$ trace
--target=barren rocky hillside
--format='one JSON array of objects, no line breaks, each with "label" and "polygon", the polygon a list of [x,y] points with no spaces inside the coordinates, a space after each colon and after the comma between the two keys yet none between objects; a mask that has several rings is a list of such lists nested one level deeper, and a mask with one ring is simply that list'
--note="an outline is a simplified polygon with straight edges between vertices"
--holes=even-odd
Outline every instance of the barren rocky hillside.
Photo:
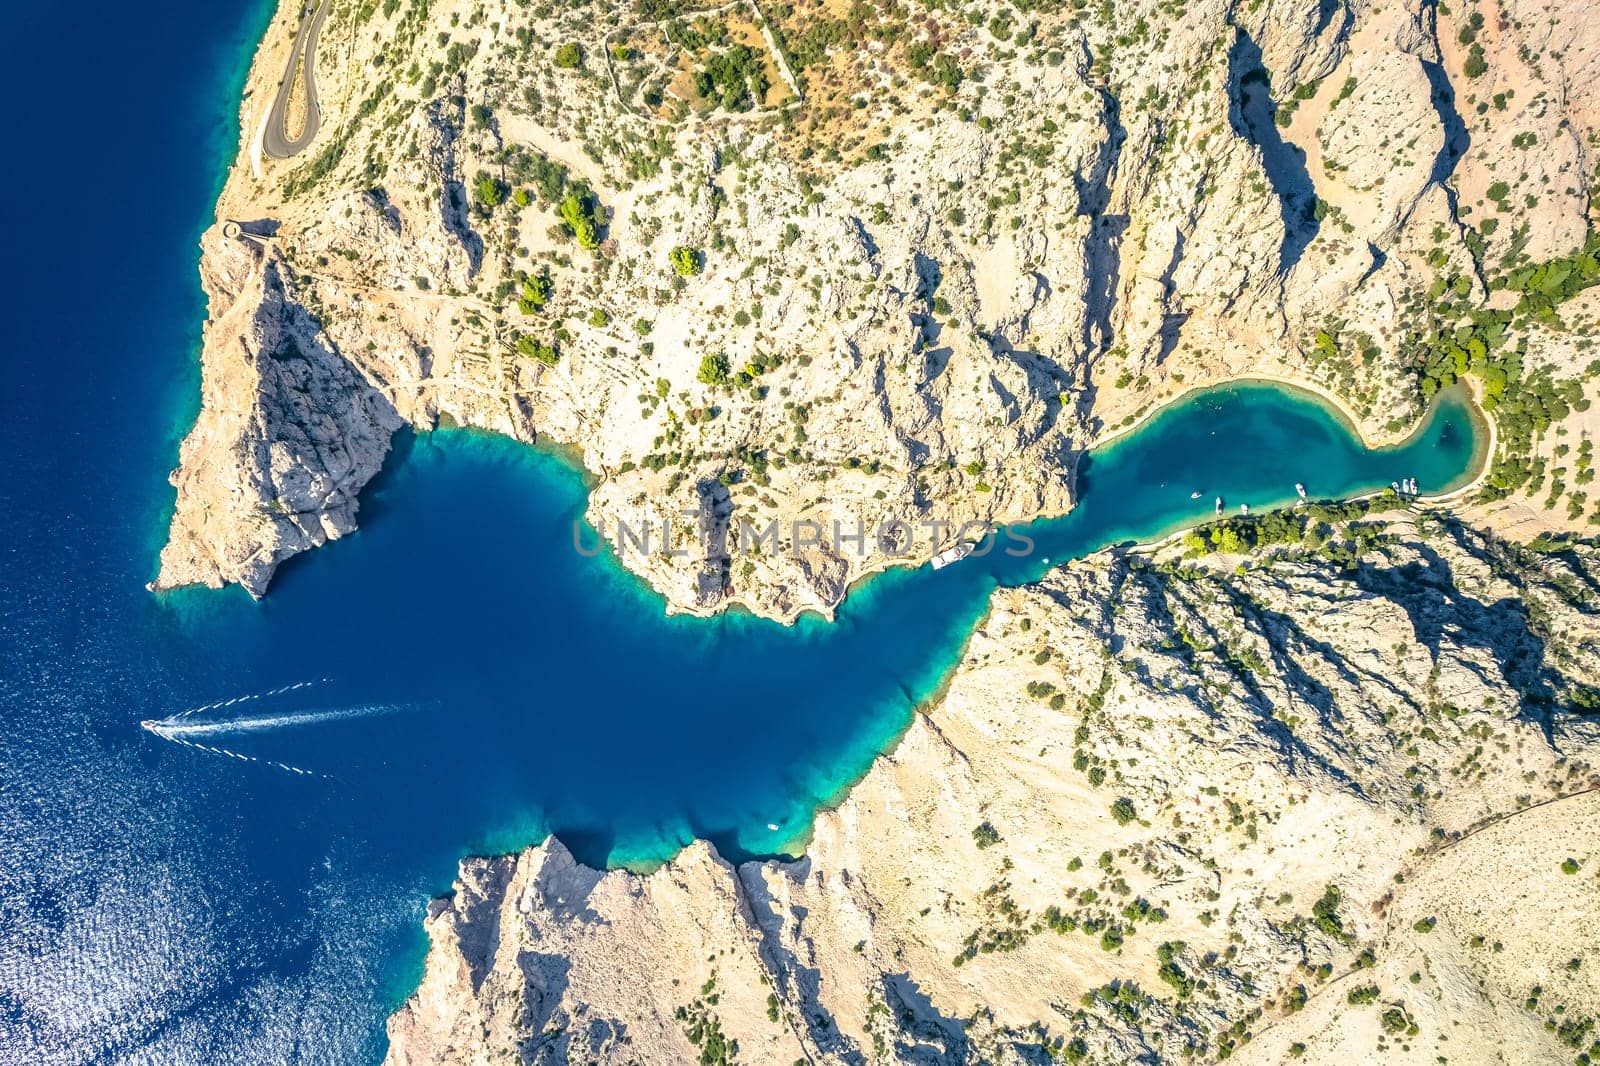
[{"label": "barren rocky hillside", "polygon": [[649,875],[582,868],[555,839],[518,855],[464,861],[454,898],[434,904],[426,975],[414,999],[392,1019],[390,1062],[1108,1063],[1232,1059],[1247,1062],[1583,1062],[1597,1041],[1600,838],[1600,726],[1572,709],[1595,703],[1600,674],[1599,557],[1591,545],[1537,555],[1429,513],[1333,527],[1316,545],[1279,546],[1260,556],[1098,556],[1065,566],[1037,585],[997,592],[945,695],[818,825],[804,859],[732,867],[702,843]]},{"label": "barren rocky hillside", "polygon": [[[1592,524],[1596,290],[1593,212],[1600,35],[1580,5],[1559,3],[1115,2],[938,4],[736,3],[698,9],[667,2],[553,4],[332,0],[315,58],[323,121],[309,149],[285,161],[266,157],[260,135],[296,26],[292,5],[272,24],[248,84],[241,151],[204,244],[203,273],[214,303],[204,357],[205,405],[173,477],[180,493],[159,584],[240,582],[259,595],[279,560],[353,528],[356,494],[380,465],[395,427],[456,423],[573,445],[597,480],[590,515],[600,525],[689,514],[706,521],[1022,518],[1070,507],[1074,460],[1088,444],[1190,386],[1244,374],[1281,375],[1337,395],[1375,441],[1403,433],[1438,386],[1467,376],[1501,422],[1500,447],[1480,518],[1534,532]],[[741,559],[656,552],[628,559],[677,609],[707,612],[736,601],[775,617],[833,607],[852,578],[887,561],[817,551]]]}]

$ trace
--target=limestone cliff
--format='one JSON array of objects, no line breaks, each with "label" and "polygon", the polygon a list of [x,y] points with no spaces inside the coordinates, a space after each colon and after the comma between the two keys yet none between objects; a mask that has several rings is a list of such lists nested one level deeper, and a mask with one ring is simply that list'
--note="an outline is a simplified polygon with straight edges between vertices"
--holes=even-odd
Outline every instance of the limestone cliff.
[{"label": "limestone cliff", "polygon": [[650,875],[585,869],[555,839],[517,855],[463,861],[455,895],[430,909],[427,971],[415,996],[391,1021],[389,1063],[835,1063],[1233,1061],[1569,1063],[1598,1039],[1600,918],[1600,723],[1571,711],[1600,685],[1600,554],[1592,544],[1537,555],[1434,514],[1336,527],[1318,542],[1247,559],[1104,554],[1065,566],[1034,586],[999,591],[944,695],[817,826],[802,860],[730,865],[699,843]]},{"label": "limestone cliff", "polygon": [[249,237],[231,238],[214,229],[205,238],[204,281],[210,302],[201,413],[182,446],[180,466],[173,476],[179,497],[168,545],[162,553],[158,587],[236,582],[257,596],[263,593],[279,561],[355,529],[359,491],[377,472],[402,421],[389,401],[335,350],[318,323],[298,302],[297,283],[276,247]]},{"label": "limestone cliff", "polygon": [[709,534],[682,557],[657,544],[623,558],[681,610],[711,612],[735,601],[775,618],[834,607],[851,580],[891,561],[884,548],[727,554],[726,535],[741,522],[1019,519],[1070,507],[1074,462],[1088,444],[1190,386],[1247,373],[1291,377],[1338,396],[1373,440],[1402,434],[1433,389],[1463,374],[1478,380],[1505,432],[1482,520],[1536,530],[1591,523],[1595,292],[1600,270],[1591,224],[1600,32],[1577,3],[1360,4],[1231,2],[935,6],[731,3],[699,10],[672,2],[596,0],[564,8],[486,0],[406,4],[332,0],[314,60],[323,122],[307,151],[286,161],[263,158],[261,132],[302,9],[290,3],[271,26],[248,83],[240,151],[202,251],[214,309],[205,344],[203,410],[177,470],[178,505],[159,583],[239,581],[259,594],[282,557],[343,533],[396,425],[462,424],[574,445],[596,480],[589,514],[606,532],[688,514]]}]

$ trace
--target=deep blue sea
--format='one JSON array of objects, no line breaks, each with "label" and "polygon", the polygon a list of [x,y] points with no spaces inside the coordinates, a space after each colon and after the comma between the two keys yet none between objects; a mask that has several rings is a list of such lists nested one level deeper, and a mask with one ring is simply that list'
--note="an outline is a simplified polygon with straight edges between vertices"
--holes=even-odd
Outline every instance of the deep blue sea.
[{"label": "deep blue sea", "polygon": [[[21,5],[12,11],[0,73],[11,102],[0,269],[8,313],[0,423],[0,1063],[374,1063],[383,1055],[383,1021],[420,974],[424,901],[447,888],[462,853],[524,847],[554,828],[588,861],[647,866],[700,834],[734,855],[766,855],[803,836],[813,811],[859,775],[938,685],[997,582],[1015,583],[1105,544],[1151,537],[1210,514],[1214,494],[1258,508],[1291,500],[1295,481],[1333,497],[1415,475],[1427,491],[1461,480],[1472,463],[1473,425],[1460,397],[1450,397],[1404,450],[1369,453],[1319,404],[1261,384],[1200,394],[1087,460],[1078,510],[1029,527],[1035,552],[885,574],[854,592],[833,624],[810,618],[788,628],[736,615],[708,621],[665,617],[662,602],[606,557],[582,559],[570,547],[584,484],[561,458],[461,430],[407,438],[364,500],[359,534],[286,565],[263,603],[234,590],[147,593],[174,494],[165,479],[198,399],[196,356],[203,312],[195,246],[236,143],[235,116],[244,67],[270,12],[257,2],[141,7],[94,0],[87,5]],[[166,738],[138,727],[142,719],[168,719]]]}]

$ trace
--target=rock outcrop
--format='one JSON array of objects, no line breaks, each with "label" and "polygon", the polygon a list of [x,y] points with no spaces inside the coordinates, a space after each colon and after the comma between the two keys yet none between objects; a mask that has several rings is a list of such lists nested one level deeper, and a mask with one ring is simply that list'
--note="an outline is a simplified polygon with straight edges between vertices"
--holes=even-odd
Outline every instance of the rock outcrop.
[{"label": "rock outcrop", "polygon": [[254,595],[262,595],[281,560],[355,530],[359,492],[377,472],[402,421],[389,401],[333,348],[315,318],[297,301],[297,282],[270,237],[225,237],[218,228],[206,235],[203,278],[210,302],[201,413],[181,447],[180,466],[173,476],[179,499],[156,586],[240,584]]},{"label": "rock outcrop", "polygon": [[1539,556],[1434,514],[1332,530],[1325,542],[1257,559],[1101,555],[1065,566],[1037,585],[999,591],[939,704],[918,717],[837,809],[821,814],[803,859],[731,866],[702,842],[650,874],[585,869],[554,839],[519,855],[464,860],[455,894],[430,908],[427,970],[417,994],[391,1021],[389,1063],[974,1062],[1287,1061],[1490,1062],[1567,1062],[1595,1041],[1600,989],[1592,947],[1600,933],[1600,724],[1568,708],[1600,681],[1600,555],[1592,545]]}]

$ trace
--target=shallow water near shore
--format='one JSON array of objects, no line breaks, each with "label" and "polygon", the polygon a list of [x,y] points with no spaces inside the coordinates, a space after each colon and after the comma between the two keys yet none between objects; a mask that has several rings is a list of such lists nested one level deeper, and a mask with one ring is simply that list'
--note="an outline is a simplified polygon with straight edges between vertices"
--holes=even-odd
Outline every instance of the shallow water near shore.
[{"label": "shallow water near shore", "polygon": [[[905,727],[913,707],[937,689],[998,583],[1015,584],[1105,544],[1147,539],[1209,516],[1214,495],[1257,508],[1292,500],[1297,480],[1315,496],[1342,496],[1413,475],[1431,492],[1467,476],[1476,439],[1464,400],[1452,394],[1404,449],[1367,452],[1319,402],[1275,386],[1245,385],[1196,394],[1085,461],[1077,510],[1027,527],[1035,552],[880,574],[853,592],[832,624],[809,616],[790,628],[742,615],[679,619],[608,556],[579,558],[570,534],[584,501],[581,475],[561,458],[465,430],[408,437],[364,500],[359,534],[289,563],[259,605],[237,590],[146,593],[173,492],[164,482],[199,391],[194,355],[202,312],[193,247],[235,144],[233,117],[243,70],[269,12],[258,4],[150,13],[111,4],[18,11],[5,73],[18,100],[50,84],[54,107],[19,111],[17,135],[61,164],[7,173],[5,279],[14,313],[1,432],[0,503],[7,516],[0,581],[0,1061],[201,1063],[374,1062],[383,1054],[383,1018],[415,986],[425,900],[448,886],[461,854],[519,849],[554,829],[587,861],[649,866],[701,835],[732,855],[763,855],[804,834],[817,805],[833,801]],[[59,208],[59,174],[104,175],[115,160],[115,190],[139,209]],[[59,78],[54,40],[72,40],[78,77]],[[146,718],[217,727],[153,733],[138,726]],[[90,136],[63,113],[100,115]]]}]

